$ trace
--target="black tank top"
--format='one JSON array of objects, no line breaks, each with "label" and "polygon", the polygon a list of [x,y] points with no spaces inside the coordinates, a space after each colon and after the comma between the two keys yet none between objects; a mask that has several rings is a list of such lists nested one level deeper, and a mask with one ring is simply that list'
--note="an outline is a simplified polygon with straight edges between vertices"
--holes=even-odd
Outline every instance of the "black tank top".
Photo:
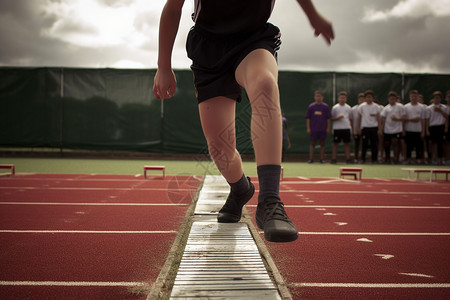
[{"label": "black tank top", "polygon": [[276,0],[195,0],[195,5],[194,12],[192,16],[193,20],[200,29],[209,33],[217,35],[230,35],[255,31],[265,25],[271,15]]}]

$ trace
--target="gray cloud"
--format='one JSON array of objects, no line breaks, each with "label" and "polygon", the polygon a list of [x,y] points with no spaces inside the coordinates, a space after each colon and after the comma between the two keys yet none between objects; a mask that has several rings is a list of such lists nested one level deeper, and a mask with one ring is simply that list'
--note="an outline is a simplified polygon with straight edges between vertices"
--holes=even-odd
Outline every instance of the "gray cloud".
[{"label": "gray cloud", "polygon": [[[337,40],[328,48],[321,38],[314,38],[312,29],[296,1],[278,0],[271,21],[281,28],[283,42],[279,58],[280,69],[317,70],[323,71],[400,72],[431,72],[450,73],[450,39],[446,38],[450,15],[442,14],[438,16],[432,10],[426,13],[411,13],[405,10],[403,16],[393,10],[400,1],[384,0],[347,0],[338,4],[333,0],[315,1],[317,7],[334,25]],[[0,50],[0,65],[23,66],[107,67],[114,66],[132,66],[152,68],[156,67],[157,51],[157,34],[159,19],[163,1],[153,1],[143,9],[135,12],[131,26],[133,33],[129,35],[123,33],[112,43],[102,43],[103,34],[94,22],[82,22],[74,16],[61,14],[57,9],[50,12],[44,8],[62,1],[44,0],[2,0],[0,4],[0,39],[2,43]],[[174,66],[178,68],[189,68],[190,62],[186,57],[184,48],[186,35],[192,23],[190,16],[192,1],[186,0],[185,9],[174,51]],[[136,4],[139,0],[91,0],[106,9],[117,9],[128,8]],[[381,18],[370,20],[370,14],[378,14]],[[69,1],[72,5],[76,1]]]}]

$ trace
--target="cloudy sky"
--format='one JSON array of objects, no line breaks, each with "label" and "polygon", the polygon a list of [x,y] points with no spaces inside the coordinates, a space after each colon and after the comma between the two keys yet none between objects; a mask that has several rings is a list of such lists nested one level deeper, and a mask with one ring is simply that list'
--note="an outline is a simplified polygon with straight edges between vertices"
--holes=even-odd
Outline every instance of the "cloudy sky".
[{"label": "cloudy sky", "polygon": [[[314,0],[319,11],[333,22],[336,38],[330,48],[321,38],[315,38],[306,18],[295,0],[278,0],[270,21],[281,28],[283,44],[279,54],[279,65],[282,70],[374,72],[443,73],[450,73],[450,0]],[[166,0],[0,0],[0,66],[26,66],[116,68],[156,68],[158,27],[160,14]],[[186,57],[184,46],[187,33],[192,24],[191,15],[193,8],[193,0],[186,0],[179,32],[173,55],[173,67],[178,68],[189,68],[190,62]]]}]

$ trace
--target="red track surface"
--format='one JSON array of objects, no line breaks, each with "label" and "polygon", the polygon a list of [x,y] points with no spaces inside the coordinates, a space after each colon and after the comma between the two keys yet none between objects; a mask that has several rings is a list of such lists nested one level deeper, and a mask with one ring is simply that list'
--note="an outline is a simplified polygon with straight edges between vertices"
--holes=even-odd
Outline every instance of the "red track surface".
[{"label": "red track surface", "polygon": [[[199,182],[191,177],[167,177],[165,181],[157,178],[145,180],[141,177],[101,175],[21,175],[0,178],[0,283],[0,299],[145,299],[146,295],[138,292],[152,284],[158,275]],[[281,195],[288,213],[301,232],[297,242],[283,244],[267,243],[276,265],[286,281],[294,299],[449,299],[450,291],[450,183],[434,183],[399,180],[364,180],[360,183],[335,180],[287,178],[281,183]],[[247,207],[252,214],[255,210],[257,194]]]},{"label": "red track surface", "polygon": [[146,293],[138,293],[153,283],[159,274],[190,202],[200,181],[191,177],[168,177],[164,180],[154,178],[147,180],[130,176],[40,174],[0,177],[0,299],[146,299]]},{"label": "red track surface", "polygon": [[[281,183],[281,196],[289,215],[301,233],[297,242],[282,244],[266,243],[279,270],[286,280],[294,299],[450,299],[450,293],[450,184],[445,182],[433,183],[398,180],[370,180],[366,179],[359,183],[314,179],[309,180],[287,179]],[[254,215],[256,195],[249,206],[249,211]]]}]

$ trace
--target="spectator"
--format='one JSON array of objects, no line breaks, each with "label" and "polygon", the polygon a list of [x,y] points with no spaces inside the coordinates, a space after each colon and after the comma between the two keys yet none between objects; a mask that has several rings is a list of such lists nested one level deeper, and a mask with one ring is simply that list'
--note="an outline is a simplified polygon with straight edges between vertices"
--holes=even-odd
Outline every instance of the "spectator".
[{"label": "spectator", "polygon": [[446,110],[447,109],[445,105],[441,104],[442,98],[442,93],[439,91],[435,91],[433,94],[433,103],[427,107],[429,113],[428,130],[427,134],[430,136],[432,157],[432,163],[440,165],[442,164],[443,152],[443,148],[445,132],[445,125],[447,121],[448,117]]},{"label": "spectator", "polygon": [[358,133],[362,138],[362,154],[361,152],[362,163],[365,163],[366,155],[369,142],[370,140],[371,149],[372,163],[377,163],[378,141],[378,129],[380,118],[380,106],[374,103],[374,93],[372,90],[368,90],[364,93],[365,97],[365,102],[360,105],[358,109]]},{"label": "spectator", "polygon": [[282,135],[283,139],[282,148],[282,162],[283,160],[284,162],[286,150],[291,148],[291,142],[288,133],[288,128],[290,127],[287,119],[283,113],[282,118]]},{"label": "spectator", "polygon": [[404,127],[406,146],[406,163],[411,164],[412,152],[415,148],[416,154],[416,162],[421,164],[423,160],[424,141],[425,133],[425,108],[418,101],[418,97],[419,95],[417,90],[411,90],[409,94],[410,102],[405,105],[405,112]]},{"label": "spectator", "polygon": [[[393,163],[398,164],[399,160],[401,136],[403,132],[403,121],[405,114],[403,105],[397,102],[398,94],[392,90],[388,95],[388,105],[384,107],[380,114],[380,118],[379,135],[383,135],[385,158],[385,162],[388,164]],[[392,162],[390,158],[391,146],[392,146],[394,154],[394,158]]]},{"label": "spectator", "polygon": [[359,133],[358,132],[358,109],[361,104],[365,102],[365,98],[364,93],[359,93],[358,96],[358,104],[352,107],[352,120],[353,125],[352,129],[354,142],[354,160],[355,164],[360,162],[359,157],[359,153],[361,137]]},{"label": "spectator", "polygon": [[[450,136],[449,123],[450,121],[448,117],[446,120],[445,133],[446,131],[445,140],[445,155],[446,165],[450,165]],[[446,93],[446,98],[445,96],[446,104],[446,108],[447,108],[446,112],[449,117],[450,115],[450,91],[449,89]]]},{"label": "spectator", "polygon": [[334,105],[331,112],[333,124],[333,138],[332,159],[332,163],[337,163],[337,150],[339,142],[342,140],[344,144],[345,155],[347,163],[350,163],[350,146],[352,126],[352,121],[351,117],[352,113],[352,109],[347,103],[347,93],[343,91],[338,94],[338,103]]},{"label": "spectator", "polygon": [[325,150],[325,139],[330,130],[330,125],[331,111],[328,105],[323,102],[323,95],[321,91],[315,91],[314,98],[315,102],[310,104],[306,112],[307,128],[307,132],[310,136],[310,140],[309,157],[308,163],[313,163],[313,159],[316,142],[318,140],[320,143],[320,162],[323,163],[325,162],[324,158]]}]

